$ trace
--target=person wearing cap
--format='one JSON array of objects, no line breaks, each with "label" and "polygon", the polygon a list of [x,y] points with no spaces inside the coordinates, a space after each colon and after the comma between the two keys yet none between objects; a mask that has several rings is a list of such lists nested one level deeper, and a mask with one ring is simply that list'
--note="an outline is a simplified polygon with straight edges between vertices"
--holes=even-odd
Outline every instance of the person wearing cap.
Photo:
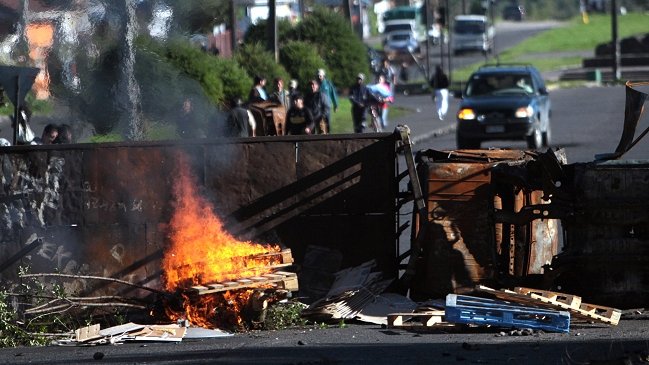
[{"label": "person wearing cap", "polygon": [[297,80],[293,79],[292,78],[289,82],[289,87],[288,91],[289,91],[290,104],[289,109],[293,106],[296,98],[300,93],[298,89],[298,84]]},{"label": "person wearing cap", "polygon": [[255,136],[256,123],[250,111],[243,106],[243,101],[238,96],[232,99],[230,104],[231,108],[230,114],[226,122],[225,137],[246,137]]},{"label": "person wearing cap", "polygon": [[351,110],[354,130],[355,133],[363,133],[365,126],[366,116],[368,101],[368,91],[366,85],[364,84],[365,76],[363,73],[359,73],[356,79],[356,83],[350,87],[349,98],[352,106]]},{"label": "person wearing cap", "polygon": [[286,119],[286,131],[288,135],[304,135],[313,134],[315,126],[315,122],[309,109],[304,106],[304,99],[301,94],[296,94],[293,106],[288,111]]},{"label": "person wearing cap", "polygon": [[329,133],[330,129],[331,121],[331,108],[336,113],[338,106],[338,99],[335,86],[333,84],[330,80],[326,78],[324,69],[318,69],[317,74],[317,80],[321,93],[325,95],[328,99],[328,103],[330,108],[325,115],[326,131],[323,131],[324,134]]}]

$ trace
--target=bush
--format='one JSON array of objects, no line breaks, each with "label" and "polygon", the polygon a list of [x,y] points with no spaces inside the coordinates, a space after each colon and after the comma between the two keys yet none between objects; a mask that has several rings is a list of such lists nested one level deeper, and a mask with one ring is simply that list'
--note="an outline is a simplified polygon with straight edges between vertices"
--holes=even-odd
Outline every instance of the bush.
[{"label": "bush", "polygon": [[324,60],[318,55],[316,46],[310,43],[299,41],[288,41],[280,50],[280,61],[286,68],[292,78],[298,80],[298,87],[304,92],[304,88],[309,80],[315,78],[315,71],[319,68],[326,68]]},{"label": "bush", "polygon": [[271,85],[271,82],[274,78],[279,77],[285,80],[289,79],[289,74],[281,64],[275,62],[274,56],[269,52],[259,43],[253,43],[251,44],[246,44],[238,48],[235,55],[235,59],[247,72],[252,77],[259,75],[264,77],[268,80],[268,84],[266,87],[269,91],[273,89],[274,85]]},{"label": "bush", "polygon": [[[366,49],[363,43],[352,30],[348,22],[344,17],[325,8],[316,8],[314,12],[307,17],[297,26],[297,35],[299,39],[318,45],[319,55],[325,60],[328,78],[340,89],[353,84],[359,71],[369,75],[369,69],[366,57]],[[314,76],[316,70],[312,70]]]}]

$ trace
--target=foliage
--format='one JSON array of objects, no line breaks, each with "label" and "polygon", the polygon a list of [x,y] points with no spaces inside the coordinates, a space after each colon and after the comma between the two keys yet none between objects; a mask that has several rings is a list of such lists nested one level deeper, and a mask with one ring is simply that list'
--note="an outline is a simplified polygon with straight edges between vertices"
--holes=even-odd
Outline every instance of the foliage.
[{"label": "foliage", "polygon": [[[268,83],[266,87],[270,92],[274,86],[272,84],[272,80],[277,77],[287,80],[290,78],[289,74],[283,66],[275,61],[274,56],[269,52],[259,43],[254,43],[250,44],[245,44],[237,49],[235,56],[235,60],[244,68],[251,77],[257,76],[257,75],[265,77],[267,79]],[[286,86],[289,82],[285,82]]]},{"label": "foliage", "polygon": [[170,41],[165,50],[165,56],[171,63],[185,74],[194,79],[199,81],[208,99],[215,104],[224,105],[224,102],[235,96],[245,96],[252,85],[252,81],[245,71],[236,61],[212,56],[196,48],[181,40]]},{"label": "foliage", "polygon": [[295,301],[290,301],[288,302],[281,302],[269,307],[267,311],[264,323],[264,328],[268,330],[277,330],[306,325],[307,321],[301,317],[301,311],[307,307],[305,304]]},{"label": "foliage", "polygon": [[[244,39],[244,43],[259,43],[263,45],[267,44],[269,35],[268,26],[268,20],[260,20],[255,24],[251,25],[246,32]],[[280,43],[288,39],[295,39],[293,26],[289,20],[285,19],[278,19],[277,24],[277,37]]]},{"label": "foliage", "polygon": [[[324,59],[327,66],[327,76],[339,89],[352,85],[357,74],[361,72],[369,75],[369,68],[366,56],[366,49],[364,44],[353,32],[349,24],[344,17],[334,12],[318,6],[305,20],[297,25],[296,34],[299,40],[309,42],[318,46],[318,54]],[[312,70],[315,77],[316,70]]]},{"label": "foliage", "polygon": [[326,67],[324,60],[318,56],[316,46],[310,43],[301,41],[290,41],[280,48],[280,61],[285,67],[292,77],[298,81],[298,86],[304,94],[309,80],[313,79],[315,76],[314,70]]}]

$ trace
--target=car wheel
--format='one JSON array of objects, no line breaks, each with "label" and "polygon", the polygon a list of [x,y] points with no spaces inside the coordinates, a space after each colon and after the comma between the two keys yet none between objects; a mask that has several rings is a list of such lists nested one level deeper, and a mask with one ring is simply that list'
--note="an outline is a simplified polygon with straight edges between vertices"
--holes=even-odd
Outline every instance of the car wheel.
[{"label": "car wheel", "polygon": [[460,149],[479,149],[480,147],[481,142],[478,140],[465,138],[458,135],[457,137],[456,135],[457,143],[457,148]]},{"label": "car wheel", "polygon": [[542,142],[544,147],[550,147],[551,141],[551,128],[549,124],[548,125],[546,131],[542,132]]},{"label": "car wheel", "polygon": [[530,136],[527,137],[527,145],[529,149],[536,149],[534,150],[541,148],[543,143],[543,137],[541,131],[537,128],[535,128],[533,132]]}]

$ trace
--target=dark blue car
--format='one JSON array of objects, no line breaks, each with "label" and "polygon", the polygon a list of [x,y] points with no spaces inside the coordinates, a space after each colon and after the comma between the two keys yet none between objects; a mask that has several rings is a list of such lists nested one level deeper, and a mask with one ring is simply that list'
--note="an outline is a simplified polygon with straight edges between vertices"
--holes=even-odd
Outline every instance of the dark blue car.
[{"label": "dark blue car", "polygon": [[457,148],[462,149],[473,149],[480,148],[481,141],[496,140],[525,140],[530,149],[538,149],[544,146],[549,146],[551,141],[551,128],[550,124],[551,108],[550,97],[540,72],[531,65],[487,65],[480,68],[470,76],[462,93],[462,98],[457,116]]}]

